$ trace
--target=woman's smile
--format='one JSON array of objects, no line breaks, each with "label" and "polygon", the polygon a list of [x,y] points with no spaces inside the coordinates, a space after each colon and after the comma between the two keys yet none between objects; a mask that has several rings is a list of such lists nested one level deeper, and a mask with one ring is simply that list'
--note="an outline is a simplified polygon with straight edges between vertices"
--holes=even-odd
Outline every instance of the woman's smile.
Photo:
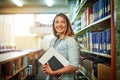
[{"label": "woman's smile", "polygon": [[56,16],[55,22],[55,26],[54,26],[57,32],[60,34],[64,33],[66,29],[66,21],[64,20],[65,19],[59,16],[57,18]]}]

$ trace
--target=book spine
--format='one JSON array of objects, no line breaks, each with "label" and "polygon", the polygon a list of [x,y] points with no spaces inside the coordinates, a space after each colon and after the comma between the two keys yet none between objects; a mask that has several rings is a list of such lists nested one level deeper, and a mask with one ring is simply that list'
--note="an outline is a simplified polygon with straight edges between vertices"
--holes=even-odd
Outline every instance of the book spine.
[{"label": "book spine", "polygon": [[107,45],[106,49],[106,53],[109,54],[111,53],[111,35],[110,31],[111,32],[109,27],[106,31],[106,47]]},{"label": "book spine", "polygon": [[103,31],[102,34],[102,53],[106,53],[106,31]]},{"label": "book spine", "polygon": [[97,15],[96,8],[96,3],[94,3],[93,6],[93,11],[94,19],[94,23],[96,20],[96,13]]},{"label": "book spine", "polygon": [[98,34],[97,38],[98,36],[98,48],[97,52],[100,53],[101,53],[101,44],[102,44],[101,40],[102,36],[101,35],[101,31],[99,31]]},{"label": "book spine", "polygon": [[106,0],[104,0],[105,8],[105,16],[109,15],[108,14],[108,10],[107,9],[108,5],[108,1]]},{"label": "book spine", "polygon": [[99,19],[103,18],[102,17],[102,10],[103,12],[102,5],[102,0],[99,0]]},{"label": "book spine", "polygon": [[93,35],[95,35],[93,31],[92,36],[92,50],[94,53],[95,49],[94,51],[95,45],[95,38],[94,40],[95,36]]},{"label": "book spine", "polygon": [[29,66],[29,58],[30,57],[26,56],[26,66]]},{"label": "book spine", "polygon": [[96,4],[96,14],[97,12],[96,21],[100,20],[99,19],[99,1],[97,1]]},{"label": "book spine", "polygon": [[93,7],[88,7],[87,10],[87,25],[91,24],[90,23],[90,15],[93,14]]},{"label": "book spine", "polygon": [[90,34],[90,50],[91,52],[93,47],[91,46],[93,45],[92,41],[92,37],[93,31],[90,31],[89,36]]},{"label": "book spine", "polygon": [[106,0],[108,1],[107,10],[109,16],[111,13],[110,4],[111,6],[110,0]]}]

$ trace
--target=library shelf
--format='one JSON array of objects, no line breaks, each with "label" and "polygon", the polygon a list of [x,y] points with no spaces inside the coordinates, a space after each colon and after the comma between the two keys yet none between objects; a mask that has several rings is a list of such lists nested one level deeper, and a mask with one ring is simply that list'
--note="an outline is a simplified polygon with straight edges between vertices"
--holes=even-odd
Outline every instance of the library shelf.
[{"label": "library shelf", "polygon": [[89,0],[84,0],[83,2],[76,6],[79,8],[76,10],[74,16],[72,20],[72,24],[73,23],[80,18],[80,16],[82,13],[86,8],[87,7],[92,6],[93,3],[97,1],[98,0],[91,0],[93,1]]},{"label": "library shelf", "polygon": [[93,51],[84,50],[80,49],[81,52],[86,52],[84,53],[92,54],[104,57],[109,58],[111,58],[111,55],[104,53],[92,52]]},{"label": "library shelf", "polygon": [[[107,25],[110,24],[111,15],[109,15],[99,20],[88,25],[83,28],[75,33],[76,35],[80,35],[84,34],[89,30],[95,30],[96,28],[96,30],[100,28],[100,30],[102,30],[108,27],[105,27],[110,25]],[[106,25],[107,26],[101,28],[97,26],[104,26],[105,23]],[[106,23],[107,23],[108,24],[106,24]]]},{"label": "library shelf", "polygon": [[15,70],[17,71],[12,75],[10,76],[6,76],[6,79],[9,80],[11,79],[23,70],[28,66],[25,66],[19,70]]},{"label": "library shelf", "polygon": [[87,76],[85,73],[86,72],[84,72],[79,68],[77,72],[78,76],[80,73],[80,76],[75,80],[80,80],[78,79],[83,80],[92,80],[88,77]]},{"label": "library shelf", "polygon": [[[29,79],[36,74],[37,69],[38,67],[36,65],[35,60],[38,59],[38,58],[41,54],[43,54],[44,51],[42,50],[36,49],[38,50],[29,50],[18,52],[10,52],[2,54],[0,54],[0,73],[1,71],[0,75],[0,79],[3,80],[14,80],[12,79],[18,80],[22,80],[20,79],[24,80]],[[36,55],[37,57],[35,57]]]},{"label": "library shelf", "polygon": [[[115,72],[115,41],[114,34],[115,36],[114,19],[114,4],[113,6],[114,0],[78,0],[74,0],[74,2],[72,5],[72,7],[74,3],[74,9],[69,12],[71,13],[70,15],[73,27],[73,31],[75,28],[75,33],[78,38],[78,39],[80,43],[80,47],[81,47],[80,51],[82,58],[82,59],[80,59],[80,65],[82,65],[88,71],[87,75],[83,70],[82,72],[92,80],[96,79],[101,80],[105,79],[105,80],[109,79],[111,80],[115,80],[115,74],[114,74],[110,72]],[[90,66],[95,66],[90,69],[91,70],[93,70],[95,74],[92,74],[87,66],[92,67]],[[106,74],[108,73],[108,75],[100,75],[101,71]],[[109,71],[105,71],[104,69],[100,69],[102,68],[103,65],[105,69],[106,67],[106,70],[111,70]],[[80,21],[79,22],[79,23],[76,22]],[[83,57],[84,57],[85,57],[84,60]],[[76,26],[77,28],[74,27]],[[102,10],[102,14],[101,12]],[[94,38],[95,36],[95,40]],[[109,40],[108,38],[109,36]],[[94,75],[94,79],[93,77]],[[98,37],[99,36],[101,37]],[[97,60],[99,61],[96,61]],[[105,65],[106,64],[108,65]],[[110,76],[111,75],[113,76]]]},{"label": "library shelf", "polygon": [[15,51],[15,49],[0,49],[0,54],[4,53],[11,52]]},{"label": "library shelf", "polygon": [[75,12],[74,16],[72,20],[72,23],[74,23],[76,19],[77,20],[80,16],[78,15],[81,14],[81,10],[82,12],[84,8],[83,7],[87,1],[88,0],[86,0],[80,5],[78,5],[78,8],[76,12],[75,10],[76,14]]}]

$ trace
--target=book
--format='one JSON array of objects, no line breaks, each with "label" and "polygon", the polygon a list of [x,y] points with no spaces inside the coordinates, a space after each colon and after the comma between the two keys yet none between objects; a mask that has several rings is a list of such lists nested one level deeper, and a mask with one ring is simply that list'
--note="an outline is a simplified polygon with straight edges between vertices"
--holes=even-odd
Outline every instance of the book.
[{"label": "book", "polygon": [[106,46],[106,54],[110,55],[111,53],[111,31],[110,30],[112,29],[109,28],[105,30],[106,32],[106,40],[105,38]]},{"label": "book", "polygon": [[[57,70],[66,66],[69,65],[69,61],[67,60],[58,52],[52,47],[50,48],[40,57],[39,61],[43,66],[45,63],[49,63],[50,66],[53,71],[56,70]],[[54,76],[58,79],[59,79],[64,75],[62,74],[60,75],[59,75]]]},{"label": "book", "polygon": [[111,73],[111,66],[108,64],[98,63],[98,80],[112,80]]}]

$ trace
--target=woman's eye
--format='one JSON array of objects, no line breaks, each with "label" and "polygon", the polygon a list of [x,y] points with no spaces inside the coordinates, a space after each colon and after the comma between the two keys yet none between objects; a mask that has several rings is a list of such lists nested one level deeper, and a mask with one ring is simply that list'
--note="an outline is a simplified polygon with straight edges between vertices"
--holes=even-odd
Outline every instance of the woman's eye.
[{"label": "woman's eye", "polygon": [[65,21],[60,22],[63,23],[65,23]]},{"label": "woman's eye", "polygon": [[58,23],[58,21],[54,22],[57,23]]},{"label": "woman's eye", "polygon": [[55,23],[65,23],[65,21],[55,21]]}]

